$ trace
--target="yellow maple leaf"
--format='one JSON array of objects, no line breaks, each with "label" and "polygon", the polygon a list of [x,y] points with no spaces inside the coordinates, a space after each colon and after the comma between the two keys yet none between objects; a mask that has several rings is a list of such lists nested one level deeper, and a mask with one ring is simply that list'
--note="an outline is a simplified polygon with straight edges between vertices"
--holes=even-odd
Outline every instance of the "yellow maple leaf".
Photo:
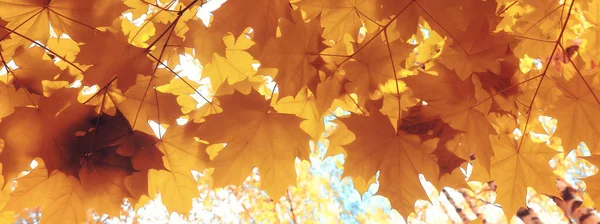
[{"label": "yellow maple leaf", "polygon": [[240,35],[248,26],[255,30],[254,40],[264,46],[270,39],[275,37],[277,25],[280,17],[286,20],[292,20],[291,8],[288,1],[276,0],[231,0],[223,4],[220,9],[214,13],[214,19],[211,24],[214,29],[223,33],[231,32],[235,35]]},{"label": "yellow maple leaf", "polygon": [[202,139],[207,141],[211,144],[218,143],[223,143],[227,144],[208,165],[215,168],[215,185],[222,186],[229,184],[240,184],[254,167],[258,167],[262,174],[262,185],[272,198],[283,194],[286,188],[295,181],[295,174],[293,162],[296,157],[303,159],[308,158],[310,136],[300,128],[301,118],[291,114],[277,113],[269,104],[269,100],[265,100],[263,96],[253,90],[248,96],[237,92],[232,95],[218,97],[223,109],[223,113],[206,116],[206,121],[199,129],[197,135]]},{"label": "yellow maple leaf", "polygon": [[318,140],[325,130],[325,126],[323,120],[323,118],[317,110],[316,100],[314,96],[308,90],[304,89],[298,93],[297,97],[286,97],[279,100],[273,105],[274,109],[281,113],[285,113],[294,114],[301,118],[306,119],[299,125],[303,130],[310,135],[313,140]]},{"label": "yellow maple leaf", "polygon": [[[563,145],[566,149],[574,149],[582,141],[591,146],[597,146],[600,142],[600,117],[595,116],[595,112],[600,110],[600,89],[597,84],[597,80],[599,72],[598,68],[591,71],[579,70],[575,71],[571,70],[570,79],[568,75],[556,78],[552,78],[561,88],[562,94],[558,96],[557,101],[548,110],[546,114],[558,120],[555,135],[561,138]],[[596,152],[596,148],[590,148],[592,152]]]},{"label": "yellow maple leaf", "polygon": [[319,62],[319,53],[324,50],[326,46],[323,42],[321,35],[323,29],[319,22],[319,18],[316,18],[307,23],[305,23],[299,10],[293,12],[293,19],[284,19],[280,20],[279,27],[281,31],[281,36],[270,40],[260,57],[261,66],[271,68],[277,68],[278,72],[274,79],[278,84],[279,92],[282,97],[290,96],[294,96],[301,90],[303,86],[308,85],[312,89],[316,89],[316,81],[318,78],[318,72],[314,64]]},{"label": "yellow maple leaf", "polygon": [[544,143],[538,143],[531,140],[530,135],[518,136],[511,134],[515,126],[506,125],[508,126],[498,128],[498,132],[503,134],[497,137],[490,137],[494,151],[494,157],[492,158],[490,170],[491,179],[496,181],[497,185],[497,200],[501,205],[506,215],[512,214],[525,205],[527,192],[527,186],[532,187],[538,191],[553,194],[555,191],[554,183],[556,179],[548,163],[551,158],[559,152],[550,148]]},{"label": "yellow maple leaf", "polygon": [[11,193],[8,205],[5,209],[16,211],[20,211],[25,208],[33,208],[38,206],[43,210],[45,215],[40,221],[54,223],[58,222],[63,223],[80,223],[84,221],[86,209],[83,195],[84,193],[79,181],[74,176],[68,176],[59,171],[55,171],[49,174],[44,165],[43,162],[39,162],[37,167],[27,175],[18,179],[18,187]]},{"label": "yellow maple leaf", "polygon": [[225,58],[214,52],[211,63],[207,64],[202,71],[204,77],[210,77],[213,89],[218,89],[221,84],[226,81],[231,85],[237,82],[250,78],[256,74],[257,70],[252,66],[259,63],[246,51],[255,43],[243,34],[236,38],[231,34],[224,36],[223,39],[226,47]]},{"label": "yellow maple leaf", "polygon": [[45,1],[2,0],[0,3],[0,18],[10,22],[5,26],[18,36],[28,38],[29,40],[22,38],[14,38],[20,42],[14,47],[26,46],[32,43],[28,40],[40,41],[45,44],[48,39],[50,32],[50,26],[59,36],[64,33],[68,34],[76,40],[90,40],[89,33],[94,31],[98,27],[110,27],[114,19],[118,18],[126,8],[125,4],[119,0],[99,1],[95,0],[83,4],[78,1],[67,0]]},{"label": "yellow maple leaf", "polygon": [[437,158],[431,154],[437,144],[437,139],[433,139],[423,142],[415,135],[408,134],[402,131],[395,131],[388,118],[380,113],[376,112],[367,117],[354,114],[348,118],[340,119],[356,137],[350,144],[342,146],[348,154],[345,169],[347,175],[358,176],[366,179],[372,177],[379,169],[381,173],[380,180],[381,184],[380,192],[389,198],[392,204],[401,214],[406,215],[412,210],[414,201],[426,197],[425,192],[419,187],[414,186],[420,186],[418,174],[422,174],[433,179],[439,176],[439,171],[437,164]]},{"label": "yellow maple leaf", "polygon": [[162,158],[165,168],[169,171],[150,169],[148,173],[148,193],[150,197],[154,197],[157,193],[161,194],[162,201],[169,210],[181,213],[190,211],[192,204],[191,199],[198,196],[197,183],[192,175],[191,170],[202,171],[206,168],[206,164],[209,160],[205,149],[206,145],[196,141],[190,133],[193,126],[186,127],[176,126],[172,126],[167,131],[163,137],[157,145],[163,154]]},{"label": "yellow maple leaf", "polygon": [[486,13],[493,13],[494,5],[490,2],[483,7],[478,7],[480,14],[473,14],[477,17],[470,19],[465,31],[453,34],[453,42],[445,47],[440,57],[440,62],[449,68],[455,70],[459,77],[464,81],[475,72],[481,72],[490,71],[496,74],[500,73],[500,61],[509,49],[509,44],[515,40],[504,32],[495,33],[490,31],[494,29],[495,24],[491,24],[484,18]]},{"label": "yellow maple leaf", "polygon": [[400,71],[398,66],[402,60],[406,58],[414,46],[402,42],[398,40],[392,41],[388,40],[384,35],[379,35],[367,44],[358,44],[354,53],[349,61],[341,66],[346,73],[346,79],[350,80],[345,86],[347,92],[355,92],[360,97],[368,96],[381,85],[385,84],[389,79],[395,80],[397,76],[396,73]]}]

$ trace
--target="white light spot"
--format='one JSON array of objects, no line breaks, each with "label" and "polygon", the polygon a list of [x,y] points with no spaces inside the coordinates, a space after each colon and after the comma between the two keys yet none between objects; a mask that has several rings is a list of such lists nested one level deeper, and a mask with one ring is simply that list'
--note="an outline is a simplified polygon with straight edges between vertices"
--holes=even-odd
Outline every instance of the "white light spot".
[{"label": "white light spot", "polygon": [[517,128],[516,127],[513,131],[513,133],[515,140],[519,139],[523,135],[521,130]]},{"label": "white light spot", "polygon": [[145,22],[147,16],[146,14],[142,14],[139,18],[134,19],[133,17],[133,13],[131,12],[125,12],[127,13],[123,13],[122,16],[132,23],[134,25],[137,27],[141,27]]},{"label": "white light spot", "polygon": [[199,82],[200,86],[195,90],[200,94],[194,93],[189,95],[198,102],[197,103],[196,108],[197,109],[201,107],[208,102],[206,101],[211,101],[212,99],[212,88],[209,77],[208,77],[201,79]]},{"label": "white light spot", "polygon": [[460,167],[461,172],[462,172],[464,176],[465,174],[465,180],[468,180],[472,173],[473,169],[473,165],[470,163],[468,163],[466,169],[462,167]]},{"label": "white light spot", "polygon": [[35,169],[38,165],[38,163],[35,159],[31,161],[30,166],[31,169]]},{"label": "white light spot", "polygon": [[540,58],[538,58],[534,60],[533,63],[535,67],[537,70],[541,70],[543,68],[543,64]]},{"label": "white light spot", "polygon": [[250,27],[249,31],[245,34],[245,37],[249,39],[252,39],[250,35],[248,34],[251,34],[255,31]]},{"label": "white light spot", "polygon": [[200,81],[203,67],[198,59],[197,59],[192,55],[186,53],[182,55],[180,54],[179,56],[180,64],[176,65],[174,69],[173,70],[179,75],[175,78],[183,77],[187,77],[189,79],[197,82]]},{"label": "white light spot", "polygon": [[205,1],[198,9],[196,16],[202,21],[204,25],[208,27],[209,24],[212,16],[212,12],[219,8],[226,0],[213,0],[209,1]]},{"label": "white light spot", "polygon": [[278,93],[278,88],[276,87],[275,86],[276,84],[276,82],[274,81],[272,77],[268,76],[264,76],[265,84],[266,82],[266,87],[269,89],[273,89],[274,87],[276,88],[274,89],[273,93]]},{"label": "white light spot", "polygon": [[71,88],[78,88],[82,86],[82,84],[81,80],[76,80],[68,87]]},{"label": "white light spot", "polygon": [[157,138],[162,139],[163,135],[164,135],[167,129],[166,125],[160,124],[157,123],[157,122],[150,120],[148,120],[148,123]]},{"label": "white light spot", "polygon": [[181,126],[186,125],[184,124],[188,123],[189,119],[184,117],[181,117],[176,119],[176,123]]},{"label": "white light spot", "polygon": [[99,88],[99,86],[98,85],[94,85],[90,87],[86,86],[84,86],[81,91],[81,93],[83,96],[92,95],[98,92]]},{"label": "white light spot", "polygon": [[256,71],[260,68],[261,64],[259,63],[254,63],[250,65],[252,66],[252,68]]},{"label": "white light spot", "polygon": [[[12,60],[10,61],[0,68],[0,76],[3,76],[8,74],[8,73],[9,68],[12,72],[13,71],[19,68],[15,63],[14,60]],[[8,70],[7,68],[8,66]]]}]

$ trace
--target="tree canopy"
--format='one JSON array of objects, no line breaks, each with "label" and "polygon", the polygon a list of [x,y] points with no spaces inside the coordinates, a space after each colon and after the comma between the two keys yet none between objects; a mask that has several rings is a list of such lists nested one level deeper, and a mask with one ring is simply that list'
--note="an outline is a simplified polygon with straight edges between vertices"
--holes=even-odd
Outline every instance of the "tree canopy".
[{"label": "tree canopy", "polygon": [[[295,222],[305,222],[295,217],[291,190],[316,199],[316,190],[300,185],[311,180],[298,168],[330,156],[343,155],[343,176],[352,178],[361,194],[374,182],[395,211],[412,221],[425,219],[413,212],[438,205],[442,195],[457,209],[463,209],[451,194],[460,193],[463,202],[474,211],[474,216],[459,211],[462,221],[487,217],[472,204],[481,201],[500,207],[508,219],[516,214],[525,223],[536,221],[530,195],[559,207],[564,217],[582,222],[592,214],[593,201],[600,201],[598,175],[579,181],[589,174],[574,177],[562,168],[572,150],[586,149],[574,159],[594,170],[600,163],[600,69],[597,65],[600,58],[599,0],[272,0],[0,0],[0,108],[1,218],[10,223],[22,209],[38,207],[43,212],[42,223],[78,223],[86,221],[88,208],[109,216],[121,215],[123,198],[138,208],[152,199],[160,200],[169,213],[188,214],[202,190],[246,186],[256,167],[260,173],[259,183],[251,182],[268,195],[252,194],[255,199],[270,202],[254,204],[252,210],[273,211],[291,209],[292,213],[259,213],[265,217],[287,217]],[[208,180],[199,179],[197,173],[210,173]],[[368,214],[391,218],[380,210]]]}]

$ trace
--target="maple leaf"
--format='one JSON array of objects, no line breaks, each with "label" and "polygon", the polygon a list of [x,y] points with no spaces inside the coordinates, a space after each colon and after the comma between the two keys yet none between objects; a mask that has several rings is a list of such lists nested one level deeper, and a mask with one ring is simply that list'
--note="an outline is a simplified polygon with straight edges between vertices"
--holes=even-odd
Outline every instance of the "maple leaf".
[{"label": "maple leaf", "polygon": [[124,91],[135,84],[137,75],[142,75],[147,76],[152,74],[153,63],[147,55],[147,49],[136,47],[129,44],[126,37],[120,32],[105,31],[94,33],[94,38],[87,42],[81,47],[81,51],[77,55],[75,61],[81,64],[93,65],[84,72],[83,83],[90,86],[95,84],[103,87],[113,82],[114,78],[117,78],[118,87]]},{"label": "maple leaf", "polygon": [[432,119],[438,118],[447,123],[453,128],[463,132],[460,147],[457,147],[454,152],[458,157],[468,160],[472,152],[479,159],[484,167],[488,169],[489,165],[489,161],[493,154],[492,148],[489,137],[496,133],[486,117],[491,102],[488,99],[489,94],[481,89],[481,84],[477,84],[477,81],[469,79],[462,81],[457,74],[440,65],[437,65],[429,70],[431,74],[421,72],[419,75],[409,77],[402,79],[413,91],[413,96],[425,101],[428,104],[422,108],[423,115]]},{"label": "maple leaf", "polygon": [[[94,0],[85,2],[70,0],[0,0],[0,157],[2,177],[0,183],[17,178],[14,192],[7,186],[0,194],[1,219],[25,208],[41,206],[44,213],[42,222],[84,222],[83,213],[90,207],[115,216],[124,197],[139,207],[158,194],[169,212],[188,213],[192,207],[192,198],[211,191],[210,181],[197,179],[192,170],[208,174],[214,167],[216,185],[239,184],[257,166],[263,175],[259,185],[256,172],[239,187],[228,186],[223,189],[235,193],[247,212],[240,216],[247,220],[274,220],[264,217],[307,215],[314,204],[330,203],[329,198],[314,197],[320,192],[307,185],[328,182],[322,178],[309,183],[311,163],[297,160],[309,157],[309,140],[319,140],[318,145],[330,145],[325,155],[345,154],[347,174],[353,176],[362,192],[374,180],[402,215],[413,211],[415,200],[424,198],[418,173],[432,180],[434,186],[463,187],[466,181],[458,168],[468,160],[473,168],[470,180],[497,180],[499,202],[508,216],[526,204],[527,186],[551,195],[549,160],[559,150],[580,147],[582,141],[597,153],[600,120],[593,115],[600,110],[598,64],[598,1],[541,1],[537,0],[455,1],[421,0],[293,0],[232,0],[222,3],[193,0]],[[288,193],[277,203],[258,191],[262,187],[275,197]],[[41,165],[23,177],[33,158]],[[424,206],[435,210],[438,203],[432,198]],[[590,185],[588,194],[596,198],[597,189]],[[336,125],[327,123],[331,115],[339,118]],[[490,184],[484,200],[494,193]],[[466,201],[470,204],[478,199],[474,194]],[[298,203],[306,198],[316,198],[308,203]],[[257,191],[245,192],[247,186]]]},{"label": "maple leaf", "polygon": [[54,171],[49,175],[44,165],[41,161],[36,168],[31,171],[28,175],[18,179],[19,184],[15,190],[11,193],[8,205],[6,209],[17,211],[27,208],[39,207],[44,210],[44,215],[41,221],[45,222],[76,223],[84,222],[84,213],[86,209],[84,205],[83,190],[78,181],[75,177],[66,175],[58,171]]},{"label": "maple leaf", "polygon": [[315,89],[318,76],[318,72],[314,65],[319,59],[319,53],[325,49],[326,45],[323,44],[321,34],[323,30],[319,22],[319,18],[316,18],[307,23],[303,21],[300,10],[293,11],[293,18],[280,20],[279,28],[281,31],[281,36],[270,40],[261,55],[259,60],[263,67],[277,68],[278,72],[274,79],[278,84],[279,92],[282,97],[290,96],[294,96],[306,85]]},{"label": "maple leaf", "polygon": [[[405,1],[395,2],[393,4],[383,5],[383,1],[369,1],[365,0],[351,1],[329,0],[324,1],[318,0],[303,0],[294,3],[307,13],[309,18],[313,18],[320,14],[321,19],[321,23],[325,28],[323,36],[327,39],[337,41],[343,38],[346,33],[350,33],[354,37],[359,34],[359,30],[365,22],[370,27],[375,27],[379,24],[372,21],[378,21],[386,18],[392,14],[386,12],[388,6],[401,7],[407,4]],[[379,9],[384,7],[384,11]]]},{"label": "maple leaf", "polygon": [[320,81],[317,87],[315,95],[315,102],[317,109],[318,113],[322,115],[326,113],[331,109],[335,109],[334,101],[339,97],[344,96],[343,83],[344,83],[343,76],[337,73],[332,76]]},{"label": "maple leaf", "polygon": [[13,85],[8,85],[0,81],[0,105],[4,105],[0,110],[0,120],[5,117],[11,115],[14,111],[16,107],[25,106],[32,102],[28,97],[27,93],[22,89],[16,91]]},{"label": "maple leaf", "polygon": [[192,203],[191,199],[198,196],[197,184],[190,170],[200,171],[207,168],[208,156],[205,149],[206,145],[199,143],[193,138],[191,129],[195,129],[195,126],[178,127],[180,126],[174,126],[169,128],[165,134],[156,145],[163,154],[162,158],[165,168],[169,171],[150,169],[148,173],[148,194],[153,197],[157,193],[161,193],[163,202],[170,210],[180,212],[180,213],[189,211],[192,207]]},{"label": "maple leaf", "polygon": [[446,123],[444,123],[441,119],[431,120],[427,117],[423,117],[421,111],[424,105],[418,105],[413,107],[412,107],[397,128],[407,133],[418,135],[423,140],[428,140],[434,138],[439,138],[438,145],[432,154],[438,158],[438,164],[440,172],[440,178],[444,175],[448,174],[450,175],[467,160],[463,158],[458,157],[455,153],[462,139],[456,137],[460,134],[460,132],[452,128]]},{"label": "maple leaf", "polygon": [[[565,71],[564,76],[552,79],[560,86],[561,94],[553,105],[547,110],[547,114],[558,120],[555,136],[562,138],[563,146],[567,149],[572,149],[577,148],[581,141],[589,145],[594,146],[600,143],[598,136],[600,136],[600,118],[594,115],[596,111],[600,110],[600,89],[597,84],[593,84],[597,81],[598,73],[598,68],[590,71],[582,70],[572,67],[568,67],[573,69]],[[571,78],[569,79],[567,74],[570,74]]]},{"label": "maple leaf", "polygon": [[[130,159],[116,154],[119,137],[118,133],[114,133],[106,127],[116,128],[115,123],[106,122],[101,124],[99,118],[94,123],[96,124],[90,134],[82,137],[77,137],[72,133],[92,127],[90,114],[91,108],[80,105],[75,105],[62,111],[55,117],[49,117],[46,113],[42,113],[36,110],[28,110],[19,107],[19,118],[24,118],[28,120],[14,121],[12,117],[10,122],[41,122],[36,126],[29,123],[28,130],[20,130],[24,137],[28,137],[33,141],[28,145],[15,145],[14,141],[19,139],[12,136],[18,132],[4,132],[4,137],[11,138],[8,150],[4,151],[2,160],[19,155],[17,151],[23,147],[29,147],[28,151],[20,152],[20,159],[4,163],[11,164],[9,172],[24,170],[26,166],[24,163],[29,163],[33,157],[40,156],[45,161],[43,172],[52,172],[59,169],[61,173],[78,176],[83,186],[78,196],[85,199],[85,205],[89,207],[101,208],[106,212],[115,215],[119,213],[119,206],[122,202],[123,197],[128,197],[129,193],[123,185],[123,178],[132,171]],[[126,119],[122,118],[115,121],[127,125]],[[41,107],[42,112],[49,109],[46,107]],[[29,158],[29,162],[20,160]],[[31,134],[37,135],[35,140]],[[131,130],[128,125],[126,131]],[[94,141],[99,144],[95,144],[91,147]],[[14,175],[8,172],[9,177]],[[40,121],[46,118],[46,122]]]},{"label": "maple leaf", "polygon": [[314,95],[310,94],[307,90],[303,90],[295,97],[286,97],[277,101],[276,105],[273,105],[274,109],[280,113],[285,113],[294,114],[306,120],[301,122],[300,126],[304,131],[310,135],[313,140],[318,140],[321,135],[325,130],[325,126],[323,122],[323,118],[317,110],[316,99],[315,101]]},{"label": "maple leaf", "polygon": [[499,137],[490,137],[494,151],[494,157],[492,158],[490,170],[491,179],[496,180],[498,187],[497,189],[498,195],[497,201],[501,204],[505,213],[510,214],[525,204],[527,193],[527,187],[532,187],[538,191],[543,192],[554,192],[554,186],[555,178],[548,163],[557,152],[550,148],[544,143],[537,143],[532,141],[529,137],[531,135],[515,136],[512,132],[517,124],[501,127],[497,127]]},{"label": "maple leaf", "polygon": [[355,140],[350,144],[342,146],[348,154],[345,170],[347,175],[358,176],[366,179],[372,177],[379,169],[381,173],[381,193],[389,198],[393,206],[406,216],[412,209],[414,200],[427,197],[422,190],[414,187],[420,185],[418,175],[422,174],[428,177],[434,178],[438,177],[437,158],[431,154],[437,144],[436,138],[422,143],[418,136],[409,134],[402,131],[395,131],[388,118],[379,112],[375,112],[368,116],[362,116],[354,114],[347,118],[340,118],[340,122],[344,123],[355,136]]},{"label": "maple leaf", "polygon": [[493,102],[490,108],[490,112],[496,112],[510,114],[516,116],[518,115],[518,109],[516,100],[519,90],[518,86],[515,85],[517,81],[514,77],[519,67],[518,64],[518,58],[509,56],[503,59],[500,63],[500,74],[494,74],[493,72],[477,73],[477,75],[481,82],[482,88],[490,94]]},{"label": "maple leaf", "polygon": [[214,19],[211,24],[211,29],[224,33],[231,32],[236,36],[242,34],[247,27],[251,27],[254,31],[254,40],[262,46],[267,43],[270,39],[275,37],[277,27],[279,19],[292,20],[292,11],[288,1],[284,0],[231,0],[223,4],[219,9],[214,12]]},{"label": "maple leaf", "polygon": [[93,126],[90,120],[96,115],[91,107],[79,104],[75,104],[59,112],[56,116],[52,116],[54,111],[48,110],[42,114],[36,111],[30,111],[28,116],[35,121],[38,119],[45,120],[44,124],[38,126],[40,127],[32,126],[36,128],[41,128],[42,133],[39,137],[41,141],[37,148],[33,148],[29,150],[37,150],[33,156],[40,156],[44,161],[46,168],[51,172],[58,169],[66,173],[71,174],[76,171],[80,161],[79,160],[84,154],[86,148],[77,148],[78,143],[75,133],[79,131],[83,131]]},{"label": "maple leaf", "polygon": [[[584,12],[585,18],[590,24],[594,24],[594,26],[590,28],[585,30],[582,38],[588,41],[586,44],[589,46],[597,46],[600,42],[600,28],[598,25],[600,21],[600,10],[597,6],[595,7],[590,7]],[[594,47],[589,47],[591,48],[582,49],[581,53],[584,58],[589,59],[585,61],[592,60],[600,55],[600,51]],[[599,2],[595,2],[596,5]]]},{"label": "maple leaf", "polygon": [[210,29],[203,24],[202,21],[196,20],[190,20],[185,24],[191,29],[185,33],[184,44],[187,46],[193,47],[196,52],[196,56],[200,62],[206,63],[210,62],[212,58],[214,53],[217,53],[218,55],[225,56],[225,50],[226,46],[223,40],[224,34],[216,32]]},{"label": "maple leaf", "polygon": [[[156,146],[157,138],[138,131],[133,131],[125,117],[119,112],[113,116],[104,114],[92,120],[94,128],[78,139],[79,154],[84,154],[78,157],[78,165],[81,164],[77,171],[80,179],[86,190],[88,189],[96,193],[89,193],[88,199],[95,203],[94,208],[117,214],[123,197],[131,195],[135,198],[147,193],[147,179],[147,175],[138,184],[132,185],[125,183],[129,179],[139,178],[139,173],[147,173],[147,169],[160,169],[164,168],[161,158],[162,154]],[[101,192],[112,192],[109,196]],[[109,186],[103,183],[111,183]]]},{"label": "maple leaf", "polygon": [[[149,87],[153,85],[153,81],[152,77],[144,77],[139,79],[137,83],[124,93],[122,93],[116,89],[109,89],[109,95],[118,100],[116,107],[120,110],[130,123],[133,128],[148,134],[153,135],[154,133],[148,122],[149,120],[162,124],[168,124],[172,123],[181,115],[181,111],[174,95],[160,92],[153,88]],[[106,95],[102,97],[107,97]]]},{"label": "maple leaf", "polygon": [[228,95],[218,97],[223,109],[223,113],[206,116],[206,121],[198,130],[198,137],[209,142],[210,144],[221,143],[227,144],[208,165],[215,168],[215,184],[221,186],[241,183],[254,167],[258,167],[262,174],[262,184],[267,192],[272,196],[282,195],[287,187],[295,182],[295,175],[293,162],[296,157],[303,159],[308,158],[310,136],[300,128],[301,119],[295,115],[278,113],[269,105],[269,100],[265,100],[263,96],[253,90],[249,95],[244,95],[238,92]]},{"label": "maple leaf", "polygon": [[204,66],[203,73],[203,77],[210,77],[213,89],[217,89],[223,82],[227,81],[230,85],[249,78],[255,75],[257,71],[251,66],[258,63],[246,50],[255,44],[253,41],[241,35],[236,39],[233,35],[229,34],[222,39],[226,47],[225,58],[213,52],[212,62]]},{"label": "maple leaf", "polygon": [[[515,40],[505,33],[491,33],[488,22],[484,19],[479,18],[477,19],[472,19],[468,26],[466,31],[459,36],[455,36],[455,42],[448,47],[444,48],[440,57],[442,64],[456,71],[460,78],[464,80],[475,72],[481,72],[490,71],[496,74],[500,74],[500,61],[509,49],[509,44]],[[475,34],[477,33],[487,34],[485,36]]]},{"label": "maple leaf", "polygon": [[[119,17],[126,7],[121,0],[94,0],[83,3],[79,1],[65,0],[42,1],[30,0],[25,1],[15,0],[2,0],[0,3],[0,17],[8,22],[5,27],[24,36],[32,40],[38,40],[44,43],[47,41],[50,33],[50,24],[59,37],[63,32],[68,34],[76,40],[90,40],[87,36],[90,31],[94,31],[97,27],[110,27],[113,20]],[[31,43],[27,42],[21,42],[18,46]]]},{"label": "maple leaf", "polygon": [[413,47],[410,45],[397,40],[390,42],[386,39],[384,35],[374,37],[372,41],[365,45],[358,45],[356,50],[349,62],[345,63],[342,67],[346,73],[346,79],[350,80],[345,86],[347,92],[356,92],[361,97],[368,96],[381,85],[386,83],[389,79],[396,79],[396,73],[399,71],[397,67],[408,55]]},{"label": "maple leaf", "polygon": [[[598,180],[600,180],[600,175],[596,174],[582,179],[583,180],[587,183],[586,188],[586,194],[588,194],[592,198],[594,202],[599,200],[600,198],[600,190],[597,185],[591,184],[589,183],[597,183]],[[585,159],[593,164],[593,165],[598,166],[600,163],[600,156],[597,154],[593,154],[589,157],[585,158]]]},{"label": "maple leaf", "polygon": [[462,33],[471,14],[470,12],[476,12],[480,13],[481,9],[478,8],[479,4],[494,4],[493,2],[479,1],[460,2],[452,1],[422,0],[406,1],[382,0],[383,9],[393,20],[385,26],[391,27],[397,34],[401,40],[405,41],[409,40],[416,31],[421,28],[420,19],[427,20],[433,29],[442,35],[454,36],[452,34]]},{"label": "maple leaf", "polygon": [[[10,198],[10,193],[8,188],[3,188],[0,192],[0,210],[4,210]],[[5,222],[5,223],[12,222],[12,217],[14,217],[14,212],[8,211],[3,211],[0,215],[0,221]],[[5,186],[5,182],[4,177],[0,176],[0,186]],[[4,143],[2,139],[0,139],[0,151],[3,149]],[[2,171],[2,167],[0,163],[0,172]]]},{"label": "maple leaf", "polygon": [[[0,156],[0,160],[4,164],[3,175],[7,178],[15,178],[21,170],[26,170],[33,158],[38,157],[42,157],[46,162],[50,171],[57,169],[69,167],[70,163],[77,153],[72,151],[71,147],[75,142],[74,135],[69,135],[88,126],[86,118],[90,116],[89,110],[85,110],[79,107],[74,107],[69,110],[61,114],[56,118],[38,110],[31,108],[17,108],[13,114],[3,120],[0,126],[0,138],[4,139],[5,145],[3,152]],[[27,139],[25,144],[23,139]]]},{"label": "maple leaf", "polygon": [[15,77],[15,83],[22,86],[30,91],[41,95],[43,92],[42,81],[47,80],[52,80],[61,73],[61,69],[56,66],[51,59],[47,56],[42,48],[36,47],[25,50],[23,47],[19,47],[15,52],[14,60],[17,65],[20,65],[19,69],[15,70],[13,73]]},{"label": "maple leaf", "polygon": [[164,204],[174,211],[183,212],[190,209],[192,204],[190,199],[198,195],[198,191],[196,188],[196,184],[194,180],[189,178],[183,179],[165,170],[160,170],[150,169],[148,172],[148,194],[155,197],[159,192],[161,195],[161,199],[163,194],[166,194],[166,198],[162,199],[162,203]]},{"label": "maple leaf", "polygon": [[493,32],[492,30],[495,26],[494,21],[487,18],[489,14],[493,14],[495,9],[495,3],[488,0],[487,2],[473,5],[481,14],[473,14],[474,18],[468,18],[468,21],[465,32],[460,32],[454,31],[450,34],[453,42],[442,51],[441,59],[441,63],[451,69],[455,70],[459,77],[463,80],[467,78],[474,72],[484,72],[488,70],[496,74],[500,72],[500,61],[509,49],[509,43],[516,41],[507,34],[503,32]]},{"label": "maple leaf", "polygon": [[427,118],[422,118],[420,111],[423,106],[414,106],[407,116],[402,121],[398,128],[408,133],[419,135],[423,141],[434,138],[440,138],[437,146],[433,153],[438,159],[438,164],[440,171],[440,177],[446,174],[451,174],[467,160],[456,155],[455,152],[459,147],[462,139],[455,137],[460,134],[460,132],[452,128],[446,123],[444,123],[441,119],[431,120],[427,120]]},{"label": "maple leaf", "polygon": [[94,162],[87,162],[83,164],[84,167],[79,172],[79,179],[81,183],[81,186],[85,193],[85,202],[86,206],[102,211],[110,215],[118,215],[120,211],[120,206],[122,203],[124,198],[130,196],[128,191],[125,186],[124,181],[125,177],[129,175],[129,173],[122,169],[119,164],[110,164],[115,162],[105,158],[94,158]]},{"label": "maple leaf", "polygon": [[383,114],[387,115],[391,121],[395,129],[397,129],[399,121],[404,118],[403,113],[418,103],[417,99],[411,97],[411,90],[407,88],[405,83],[401,81],[395,81],[395,79],[392,79],[379,87],[379,90],[382,94],[383,101],[380,110]]}]

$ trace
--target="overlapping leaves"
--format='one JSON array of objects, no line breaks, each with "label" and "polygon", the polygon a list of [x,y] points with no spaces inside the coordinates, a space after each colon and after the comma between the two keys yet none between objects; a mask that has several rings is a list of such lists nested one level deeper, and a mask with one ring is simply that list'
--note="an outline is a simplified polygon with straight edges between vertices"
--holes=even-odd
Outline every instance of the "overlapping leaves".
[{"label": "overlapping leaves", "polygon": [[[45,211],[57,211],[57,206],[94,207],[114,215],[121,199],[161,193],[164,204],[172,211],[189,211],[196,186],[191,171],[214,167],[216,185],[240,184],[255,166],[263,173],[263,185],[274,198],[295,181],[294,158],[308,158],[309,140],[322,138],[323,119],[337,110],[352,112],[346,117],[339,117],[337,132],[330,137],[330,153],[345,153],[349,175],[368,179],[380,170],[383,194],[391,199],[392,205],[406,216],[416,200],[423,197],[416,175],[423,174],[436,184],[453,186],[463,183],[454,171],[467,160],[481,168],[480,181],[497,180],[502,204],[512,213],[515,207],[523,204],[527,185],[543,191],[546,181],[536,181],[551,170],[543,165],[557,152],[528,137],[543,130],[536,118],[543,114],[559,120],[555,134],[568,151],[584,141],[594,153],[599,153],[600,120],[593,114],[600,109],[596,41],[598,35],[596,1],[549,2],[544,0],[508,1],[436,1],[428,0],[394,1],[229,0],[212,13],[212,21],[201,21],[195,14],[216,9],[212,1],[100,1],[84,2],[68,0],[38,1],[0,0],[0,64],[0,137],[4,143],[0,157],[3,177],[10,180],[29,168],[30,160],[40,158],[44,166],[21,179],[10,200],[25,200],[48,192],[45,197],[68,197],[59,204],[40,202]],[[81,221],[84,210],[44,214],[45,221],[58,219]],[[22,209],[30,204],[13,204],[8,209]],[[187,59],[195,66],[181,68]]]}]

